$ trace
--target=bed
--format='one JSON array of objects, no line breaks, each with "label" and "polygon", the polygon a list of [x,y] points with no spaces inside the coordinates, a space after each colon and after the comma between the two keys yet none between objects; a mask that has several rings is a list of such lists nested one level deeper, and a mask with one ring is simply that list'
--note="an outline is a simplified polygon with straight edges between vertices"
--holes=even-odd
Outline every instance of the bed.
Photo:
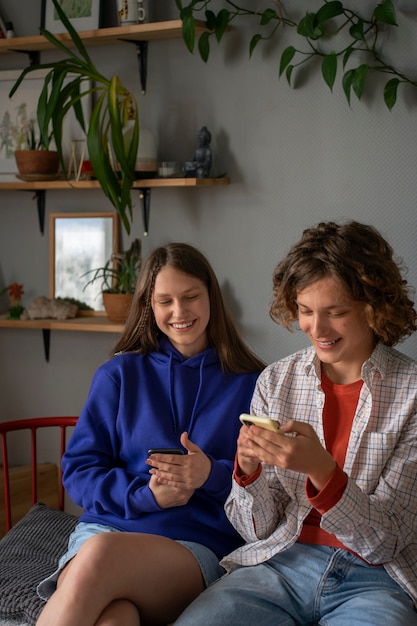
[{"label": "bed", "polygon": [[[55,570],[57,561],[66,548],[68,537],[77,522],[77,516],[64,512],[65,496],[60,473],[59,478],[59,503],[58,510],[38,501],[37,477],[38,455],[38,430],[43,429],[59,429],[59,461],[65,449],[69,429],[75,425],[77,418],[65,416],[37,418],[0,423],[0,431],[4,495],[4,505],[7,533],[0,541],[0,626],[33,626],[44,605],[35,592],[37,583]],[[28,431],[30,444],[31,494],[32,508],[14,525],[11,513],[11,503],[8,440],[11,432]]]}]

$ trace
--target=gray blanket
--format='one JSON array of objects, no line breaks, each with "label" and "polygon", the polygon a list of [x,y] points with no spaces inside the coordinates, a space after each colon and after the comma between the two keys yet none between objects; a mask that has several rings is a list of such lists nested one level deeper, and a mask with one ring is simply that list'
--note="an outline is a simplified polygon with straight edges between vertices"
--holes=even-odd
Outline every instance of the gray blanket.
[{"label": "gray blanket", "polygon": [[39,502],[14,526],[0,542],[0,626],[15,626],[23,624],[31,626],[35,623],[45,603],[36,595],[36,587],[39,582],[55,571],[59,557],[66,551],[69,536],[77,522],[77,517],[51,508]]}]

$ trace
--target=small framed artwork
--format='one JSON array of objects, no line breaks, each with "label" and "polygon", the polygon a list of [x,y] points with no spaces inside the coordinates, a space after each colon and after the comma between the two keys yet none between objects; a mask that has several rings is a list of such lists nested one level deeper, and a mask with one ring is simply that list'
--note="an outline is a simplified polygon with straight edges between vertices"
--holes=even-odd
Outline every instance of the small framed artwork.
[{"label": "small framed artwork", "polygon": [[[74,0],[60,0],[60,5],[71,23],[77,31],[94,30],[100,28],[100,6],[101,0],[79,0],[75,3]],[[66,31],[56,11],[52,0],[42,0],[41,27],[53,33],[61,33]]]},{"label": "small framed artwork", "polygon": [[119,236],[119,227],[118,216],[116,212],[73,213],[50,213],[50,231],[49,252],[50,256],[49,273],[49,298],[73,298],[82,302],[88,307],[85,311],[81,310],[81,314],[88,315],[104,314],[104,309],[102,297],[102,287],[100,279],[87,286],[94,274],[94,270],[103,267],[113,254],[118,250]]}]

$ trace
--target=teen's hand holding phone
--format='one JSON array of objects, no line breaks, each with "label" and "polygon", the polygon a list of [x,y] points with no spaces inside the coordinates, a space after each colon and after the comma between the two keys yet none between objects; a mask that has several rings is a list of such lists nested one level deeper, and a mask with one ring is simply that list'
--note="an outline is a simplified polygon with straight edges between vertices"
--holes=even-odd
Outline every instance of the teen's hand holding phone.
[{"label": "teen's hand holding phone", "polygon": [[163,508],[168,508],[174,506],[181,506],[187,503],[196,489],[202,486],[209,477],[211,469],[211,461],[203,451],[188,438],[188,434],[184,431],[180,438],[180,443],[185,449],[187,453],[183,455],[168,453],[168,454],[153,452],[146,461],[150,468],[151,480],[149,486],[158,504]]},{"label": "teen's hand holding phone", "polygon": [[[321,490],[332,474],[335,468],[335,461],[322,445],[315,431],[312,426],[300,421],[290,420],[277,429],[271,422],[278,423],[268,418],[258,419],[254,416],[241,415],[241,420],[244,425],[240,432],[237,444],[238,454],[238,464],[243,473],[249,476],[256,471],[260,462],[297,472],[303,473],[308,476],[317,490]],[[261,423],[266,419],[268,423]]]},{"label": "teen's hand holding phone", "polygon": [[265,435],[267,440],[276,435],[276,433],[282,433],[279,422],[263,416],[258,416],[246,414],[241,414],[239,418],[243,425],[240,431],[237,443],[237,455],[239,467],[245,475],[251,475],[257,470],[259,463],[263,461],[263,446],[265,445],[262,441]]}]

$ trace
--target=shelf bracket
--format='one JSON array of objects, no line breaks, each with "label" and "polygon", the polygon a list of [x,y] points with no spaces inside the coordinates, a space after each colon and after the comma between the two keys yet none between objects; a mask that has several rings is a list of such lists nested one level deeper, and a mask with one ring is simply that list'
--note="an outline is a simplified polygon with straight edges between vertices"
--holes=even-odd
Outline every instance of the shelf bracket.
[{"label": "shelf bracket", "polygon": [[144,230],[144,236],[147,236],[149,231],[150,204],[151,192],[151,188],[139,188],[139,198],[141,202],[142,214]]},{"label": "shelf bracket", "polygon": [[39,65],[40,63],[40,51],[36,50],[22,50],[16,49],[12,52],[27,54],[29,58],[29,63],[31,66],[34,65]]},{"label": "shelf bracket", "polygon": [[45,211],[45,206],[46,190],[42,189],[43,190],[32,190],[35,194],[32,199],[36,199],[37,203],[38,219],[41,235],[44,235]]},{"label": "shelf bracket", "polygon": [[148,41],[140,41],[136,42],[137,56],[138,57],[139,69],[142,90],[142,94],[146,94],[147,78],[147,69],[148,47]]},{"label": "shelf bracket", "polygon": [[50,350],[50,333],[51,333],[50,329],[42,329],[43,340],[44,350],[45,359],[48,363],[49,362]]},{"label": "shelf bracket", "polygon": [[139,73],[142,91],[143,96],[146,92],[147,78],[147,70],[148,48],[148,41],[135,41],[123,39],[124,42],[133,44],[136,46],[137,54],[139,69]]},{"label": "shelf bracket", "polygon": [[38,216],[39,226],[41,234],[44,235],[45,210],[45,200],[46,190],[35,190],[35,197],[37,202]]}]

